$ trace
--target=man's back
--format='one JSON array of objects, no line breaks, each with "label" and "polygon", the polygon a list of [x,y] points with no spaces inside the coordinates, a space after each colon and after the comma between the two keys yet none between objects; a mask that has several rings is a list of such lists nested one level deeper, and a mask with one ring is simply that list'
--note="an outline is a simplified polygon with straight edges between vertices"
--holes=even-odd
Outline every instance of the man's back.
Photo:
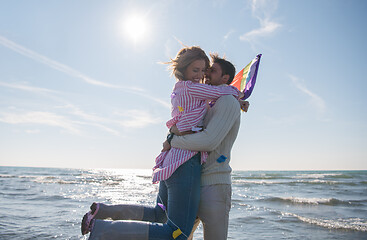
[{"label": "man's back", "polygon": [[231,184],[230,174],[232,170],[229,164],[231,157],[231,150],[238,134],[240,123],[240,109],[238,101],[231,96],[222,96],[208,112],[204,120],[204,126],[206,126],[206,131],[212,132],[211,138],[213,138],[213,141],[206,141],[212,145],[213,150],[209,152],[208,158],[206,162],[203,166],[202,173],[201,185],[224,184]]}]

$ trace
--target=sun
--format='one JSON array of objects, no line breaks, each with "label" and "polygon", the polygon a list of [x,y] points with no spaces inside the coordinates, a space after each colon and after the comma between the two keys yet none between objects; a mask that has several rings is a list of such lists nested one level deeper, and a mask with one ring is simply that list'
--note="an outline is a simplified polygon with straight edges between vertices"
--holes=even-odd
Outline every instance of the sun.
[{"label": "sun", "polygon": [[125,35],[132,39],[134,42],[141,41],[144,37],[146,34],[148,29],[147,26],[147,22],[144,17],[138,14],[133,14],[124,20],[124,31]]}]

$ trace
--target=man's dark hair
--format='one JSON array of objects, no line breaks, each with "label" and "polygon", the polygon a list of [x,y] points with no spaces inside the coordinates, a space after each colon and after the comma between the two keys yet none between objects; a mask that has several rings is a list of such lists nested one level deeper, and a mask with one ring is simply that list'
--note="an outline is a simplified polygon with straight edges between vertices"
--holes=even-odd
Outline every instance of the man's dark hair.
[{"label": "man's dark hair", "polygon": [[228,74],[229,76],[228,82],[227,83],[228,85],[232,83],[236,71],[234,65],[230,62],[226,60],[223,58],[219,57],[217,53],[211,53],[210,56],[211,56],[212,64],[217,63],[219,64],[222,70],[222,76]]}]

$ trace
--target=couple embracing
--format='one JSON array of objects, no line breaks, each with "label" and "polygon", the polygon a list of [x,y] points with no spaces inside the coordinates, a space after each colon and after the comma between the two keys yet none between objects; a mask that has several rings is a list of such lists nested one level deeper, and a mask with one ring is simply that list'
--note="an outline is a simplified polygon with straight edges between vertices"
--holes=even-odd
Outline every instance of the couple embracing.
[{"label": "couple embracing", "polygon": [[93,203],[89,212],[84,215],[81,226],[83,235],[90,232],[89,239],[107,239],[111,240],[124,239],[147,240],[192,239],[194,232],[201,220],[203,224],[205,240],[227,239],[229,214],[231,206],[231,167],[229,166],[231,149],[239,131],[241,108],[246,112],[250,103],[240,100],[244,95],[234,87],[229,85],[235,76],[235,68],[233,64],[215,54],[211,54],[211,65],[208,57],[200,47],[193,46],[184,48],[179,51],[175,58],[168,62],[177,81],[175,85],[171,96],[172,110],[172,117],[166,124],[170,131],[165,142],[161,153],[156,159],[156,165],[153,169],[153,183],[159,183],[159,190],[155,206],[127,205],[109,205],[101,203]]}]

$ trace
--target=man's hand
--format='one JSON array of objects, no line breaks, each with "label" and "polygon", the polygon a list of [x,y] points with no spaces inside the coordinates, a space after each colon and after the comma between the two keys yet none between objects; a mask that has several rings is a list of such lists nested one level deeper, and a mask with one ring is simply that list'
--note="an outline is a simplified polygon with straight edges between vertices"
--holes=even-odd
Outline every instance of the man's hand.
[{"label": "man's hand", "polygon": [[167,139],[163,144],[163,150],[162,148],[161,152],[169,151],[171,147],[172,146],[168,143]]},{"label": "man's hand", "polygon": [[240,100],[239,101],[239,102],[241,106],[241,110],[245,112],[247,112],[249,107],[249,102],[248,101]]}]

